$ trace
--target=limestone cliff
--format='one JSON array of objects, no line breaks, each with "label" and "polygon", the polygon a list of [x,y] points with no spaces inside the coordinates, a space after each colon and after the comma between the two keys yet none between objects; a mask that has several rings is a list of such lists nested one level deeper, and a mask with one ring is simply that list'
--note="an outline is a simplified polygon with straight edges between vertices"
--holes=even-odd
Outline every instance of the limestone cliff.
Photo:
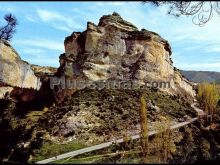
[{"label": "limestone cliff", "polygon": [[169,82],[171,88],[159,88],[162,90],[172,94],[181,94],[185,93],[185,96],[194,96],[194,92],[191,85],[187,80],[183,78],[179,71],[174,69],[171,58],[172,51],[168,42],[155,32],[144,30],[139,31],[134,25],[122,19],[120,15],[114,12],[112,15],[106,15],[101,17],[98,26],[90,22],[87,23],[87,29],[83,32],[74,32],[64,40],[65,54],[60,55],[60,68],[58,69],[59,75],[71,79],[78,79],[92,82],[102,80],[107,80],[111,79],[133,81],[143,85],[147,82]]},{"label": "limestone cliff", "polygon": [[2,96],[7,92],[11,92],[14,88],[27,89],[39,90],[41,86],[41,82],[39,78],[35,76],[34,72],[31,68],[31,65],[30,65],[26,62],[22,60],[18,54],[11,46],[8,42],[4,40],[0,40],[0,97],[4,97]]}]

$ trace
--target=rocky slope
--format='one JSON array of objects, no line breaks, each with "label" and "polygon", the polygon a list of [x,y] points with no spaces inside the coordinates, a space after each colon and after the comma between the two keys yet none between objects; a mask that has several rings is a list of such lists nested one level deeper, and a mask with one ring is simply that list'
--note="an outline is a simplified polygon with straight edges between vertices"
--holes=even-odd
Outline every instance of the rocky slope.
[{"label": "rocky slope", "polygon": [[149,114],[148,119],[150,127],[154,125],[153,124],[158,118],[161,115],[169,116],[173,122],[180,122],[184,115],[188,115],[192,117],[196,117],[196,114],[190,106],[190,104],[186,102],[181,98],[177,98],[161,91],[153,89],[139,89],[135,90],[121,89],[105,89],[97,90],[87,88],[74,92],[72,97],[65,98],[65,101],[54,107],[50,107],[48,111],[40,120],[41,126],[45,128],[53,138],[57,139],[74,140],[84,139],[88,145],[97,144],[104,141],[108,141],[127,135],[132,135],[137,134],[140,130],[140,97],[143,93],[145,99],[149,101],[150,100],[157,105],[159,109],[148,108],[148,112]]},{"label": "rocky slope", "polygon": [[157,84],[161,84],[163,82],[168,83],[171,87],[157,86],[162,90],[172,94],[177,94],[194,97],[194,92],[189,81],[182,77],[181,73],[174,69],[171,58],[172,51],[168,42],[156,33],[150,31],[144,30],[139,31],[134,25],[124,20],[116,12],[111,15],[106,15],[101,17],[98,26],[90,22],[87,23],[87,29],[83,32],[73,32],[71,36],[67,37],[64,42],[65,49],[65,53],[60,56],[60,67],[58,70],[59,76],[65,76],[66,79],[84,81],[85,84],[91,82],[97,81],[116,80],[130,81],[141,85],[148,84],[153,85],[153,82],[157,82]]}]

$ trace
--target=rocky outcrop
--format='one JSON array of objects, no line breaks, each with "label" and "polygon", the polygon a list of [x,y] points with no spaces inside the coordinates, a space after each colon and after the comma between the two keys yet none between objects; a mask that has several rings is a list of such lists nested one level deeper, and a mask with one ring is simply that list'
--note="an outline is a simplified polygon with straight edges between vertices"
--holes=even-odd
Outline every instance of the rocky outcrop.
[{"label": "rocky outcrop", "polygon": [[37,77],[39,77],[52,76],[56,73],[57,69],[58,68],[46,66],[32,65],[31,64],[31,68],[34,72]]},{"label": "rocky outcrop", "polygon": [[[146,85],[148,82],[151,86],[156,83],[158,88],[171,94],[180,94],[184,93],[192,98],[195,95],[191,85],[187,80],[183,78],[179,71],[174,69],[171,58],[172,51],[168,42],[155,32],[144,30],[139,31],[134,25],[124,20],[116,12],[111,15],[106,15],[101,18],[98,25],[96,25],[90,22],[87,23],[87,29],[83,32],[75,32],[70,36],[66,38],[64,42],[65,48],[65,54],[60,55],[60,67],[58,70],[60,76],[65,76],[66,79],[83,80],[85,83],[88,82],[112,80],[121,80],[135,82],[141,85]],[[169,87],[164,88],[163,83],[168,84]]]},{"label": "rocky outcrop", "polygon": [[31,68],[31,65],[21,59],[17,52],[14,50],[8,42],[4,40],[0,40],[0,97],[4,97],[2,96],[7,92],[22,93],[22,89],[24,91],[30,90],[29,89],[32,91],[37,91],[39,90],[41,86],[41,82],[39,78],[35,76],[34,72]]}]

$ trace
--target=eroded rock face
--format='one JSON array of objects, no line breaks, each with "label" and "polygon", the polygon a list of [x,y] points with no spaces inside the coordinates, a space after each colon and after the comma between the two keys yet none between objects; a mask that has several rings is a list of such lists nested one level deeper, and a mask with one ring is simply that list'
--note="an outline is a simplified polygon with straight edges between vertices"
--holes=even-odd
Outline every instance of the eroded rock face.
[{"label": "eroded rock face", "polygon": [[170,88],[162,88],[160,89],[173,94],[180,94],[184,91],[187,95],[194,96],[194,92],[190,83],[182,77],[178,70],[174,70],[170,56],[171,56],[171,48],[168,42],[156,33],[146,30],[138,31],[137,27],[128,22],[123,20],[116,12],[111,15],[106,15],[101,18],[98,25],[88,22],[86,31],[82,32],[75,32],[70,36],[66,38],[64,43],[65,47],[65,54],[60,55],[60,75],[70,79],[80,79],[91,82],[94,81],[114,79],[121,80],[134,81],[144,85],[147,82],[167,82],[170,84]]},{"label": "eroded rock face", "polygon": [[39,90],[41,86],[41,82],[39,78],[35,76],[35,75],[29,64],[21,59],[17,52],[13,49],[7,41],[1,40],[0,41],[0,94],[1,92],[0,97],[4,97],[2,96],[7,92],[12,92],[15,87],[17,92],[19,88],[20,89],[25,89],[25,90],[29,89],[33,91],[35,90],[37,91]]}]

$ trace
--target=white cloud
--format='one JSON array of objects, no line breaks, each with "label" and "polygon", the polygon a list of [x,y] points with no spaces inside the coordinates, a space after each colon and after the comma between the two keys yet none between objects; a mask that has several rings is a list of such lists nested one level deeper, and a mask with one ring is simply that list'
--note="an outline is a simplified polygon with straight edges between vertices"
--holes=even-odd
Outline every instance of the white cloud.
[{"label": "white cloud", "polygon": [[96,2],[95,5],[100,6],[104,6],[108,5],[113,6],[120,6],[125,4],[125,2],[117,2],[111,1],[113,2]]},{"label": "white cloud", "polygon": [[178,57],[182,55],[178,52],[174,52],[176,53],[172,53],[172,57]]},{"label": "white cloud", "polygon": [[49,21],[58,20],[62,20],[66,18],[62,15],[56,12],[49,11],[40,9],[39,10],[38,8],[37,13],[41,19],[41,20],[45,22]]},{"label": "white cloud", "polygon": [[55,26],[55,28],[61,30],[65,31],[69,33],[73,32],[73,29],[68,27],[64,25],[65,26],[59,25],[57,26]]},{"label": "white cloud", "polygon": [[81,9],[77,8],[74,7],[72,10],[74,14],[74,17],[77,17],[82,19],[86,19],[86,20],[90,18],[91,18],[91,17],[93,13],[90,11],[88,11],[92,9],[90,8],[85,8]]},{"label": "white cloud", "polygon": [[220,62],[214,62],[212,63],[201,63],[187,64],[181,64],[181,67],[185,69],[200,70],[217,70],[214,68],[220,68]]},{"label": "white cloud", "polygon": [[185,47],[181,48],[182,50],[187,51],[192,51],[197,49],[201,47],[201,45],[193,45],[189,47]]},{"label": "white cloud", "polygon": [[54,50],[62,52],[64,52],[64,47],[63,42],[53,41],[55,40],[42,39],[36,38],[38,39],[28,39],[16,40],[12,43],[23,46],[29,46],[37,48],[42,48],[50,50]]},{"label": "white cloud", "polygon": [[3,4],[5,5],[1,4],[0,11],[12,12],[12,13],[16,11],[16,7],[14,6]]},{"label": "white cloud", "polygon": [[24,45],[20,46],[20,50],[22,50],[22,59],[29,62],[30,64],[34,64],[42,66],[49,66],[58,67],[59,65],[59,54],[54,53],[54,50],[52,50],[44,48],[38,48],[39,45],[37,43],[37,46],[32,46],[34,45],[28,46],[30,45]]},{"label": "white cloud", "polygon": [[206,47],[205,50],[206,53],[216,52],[220,53],[220,44],[218,45],[214,45]]},{"label": "white cloud", "polygon": [[[220,27],[219,29],[220,23],[220,17],[213,17],[204,27],[200,27],[197,25],[195,25],[191,22],[187,21],[186,22],[184,18],[183,21],[181,24],[182,25],[177,25],[175,26],[179,26],[180,31],[176,30],[174,30],[178,28],[174,28],[173,33],[177,36],[186,36],[182,38],[182,41],[187,40],[192,42],[203,43],[211,43],[213,44],[220,43]],[[192,18],[186,18],[190,20]],[[183,19],[181,18],[180,18],[178,19]]]},{"label": "white cloud", "polygon": [[43,66],[59,66],[58,63],[59,65],[58,55],[55,59],[55,55],[54,53],[52,57],[51,54],[51,52],[44,49],[34,48],[32,48],[27,46],[23,48],[22,49],[23,59],[29,62],[29,63],[38,65]]},{"label": "white cloud", "polygon": [[30,15],[26,16],[26,19],[31,22],[37,22],[36,18],[33,18],[33,16],[28,16]]},{"label": "white cloud", "polygon": [[[134,22],[137,26],[142,28],[143,27],[149,30],[155,31],[156,32],[173,44],[172,46],[177,43],[182,44],[186,42],[193,42],[198,43],[199,46],[201,41],[201,43],[220,43],[220,18],[219,16],[215,16],[203,27],[201,27],[192,23],[192,17],[181,16],[180,18],[176,18],[170,15],[167,15],[168,8],[166,6],[162,6],[157,8],[147,8],[147,4],[145,10],[136,9],[133,7],[128,7],[131,9],[123,9],[122,12],[126,14],[130,19],[130,21]],[[126,12],[128,11],[133,11],[131,12]]]},{"label": "white cloud", "polygon": [[42,66],[47,66],[58,67],[59,65],[59,58],[58,57],[56,58],[52,58],[44,57],[43,59],[41,54],[41,58],[34,58],[27,60],[32,64],[34,64]]},{"label": "white cloud", "polygon": [[67,16],[57,12],[47,10],[39,9],[38,8],[37,13],[41,20],[42,21],[49,24],[53,27],[57,29],[62,30],[67,32],[71,32],[75,30],[73,29],[81,29],[85,28],[74,20],[73,17]]},{"label": "white cloud", "polygon": [[[220,57],[217,56],[217,57],[210,58],[206,60],[207,64],[208,62],[211,63],[220,63]],[[220,69],[220,68],[219,67],[219,69]]]},{"label": "white cloud", "polygon": [[38,54],[46,52],[45,51],[45,50],[37,48],[28,48],[26,47],[22,49],[23,52],[27,54]]}]

